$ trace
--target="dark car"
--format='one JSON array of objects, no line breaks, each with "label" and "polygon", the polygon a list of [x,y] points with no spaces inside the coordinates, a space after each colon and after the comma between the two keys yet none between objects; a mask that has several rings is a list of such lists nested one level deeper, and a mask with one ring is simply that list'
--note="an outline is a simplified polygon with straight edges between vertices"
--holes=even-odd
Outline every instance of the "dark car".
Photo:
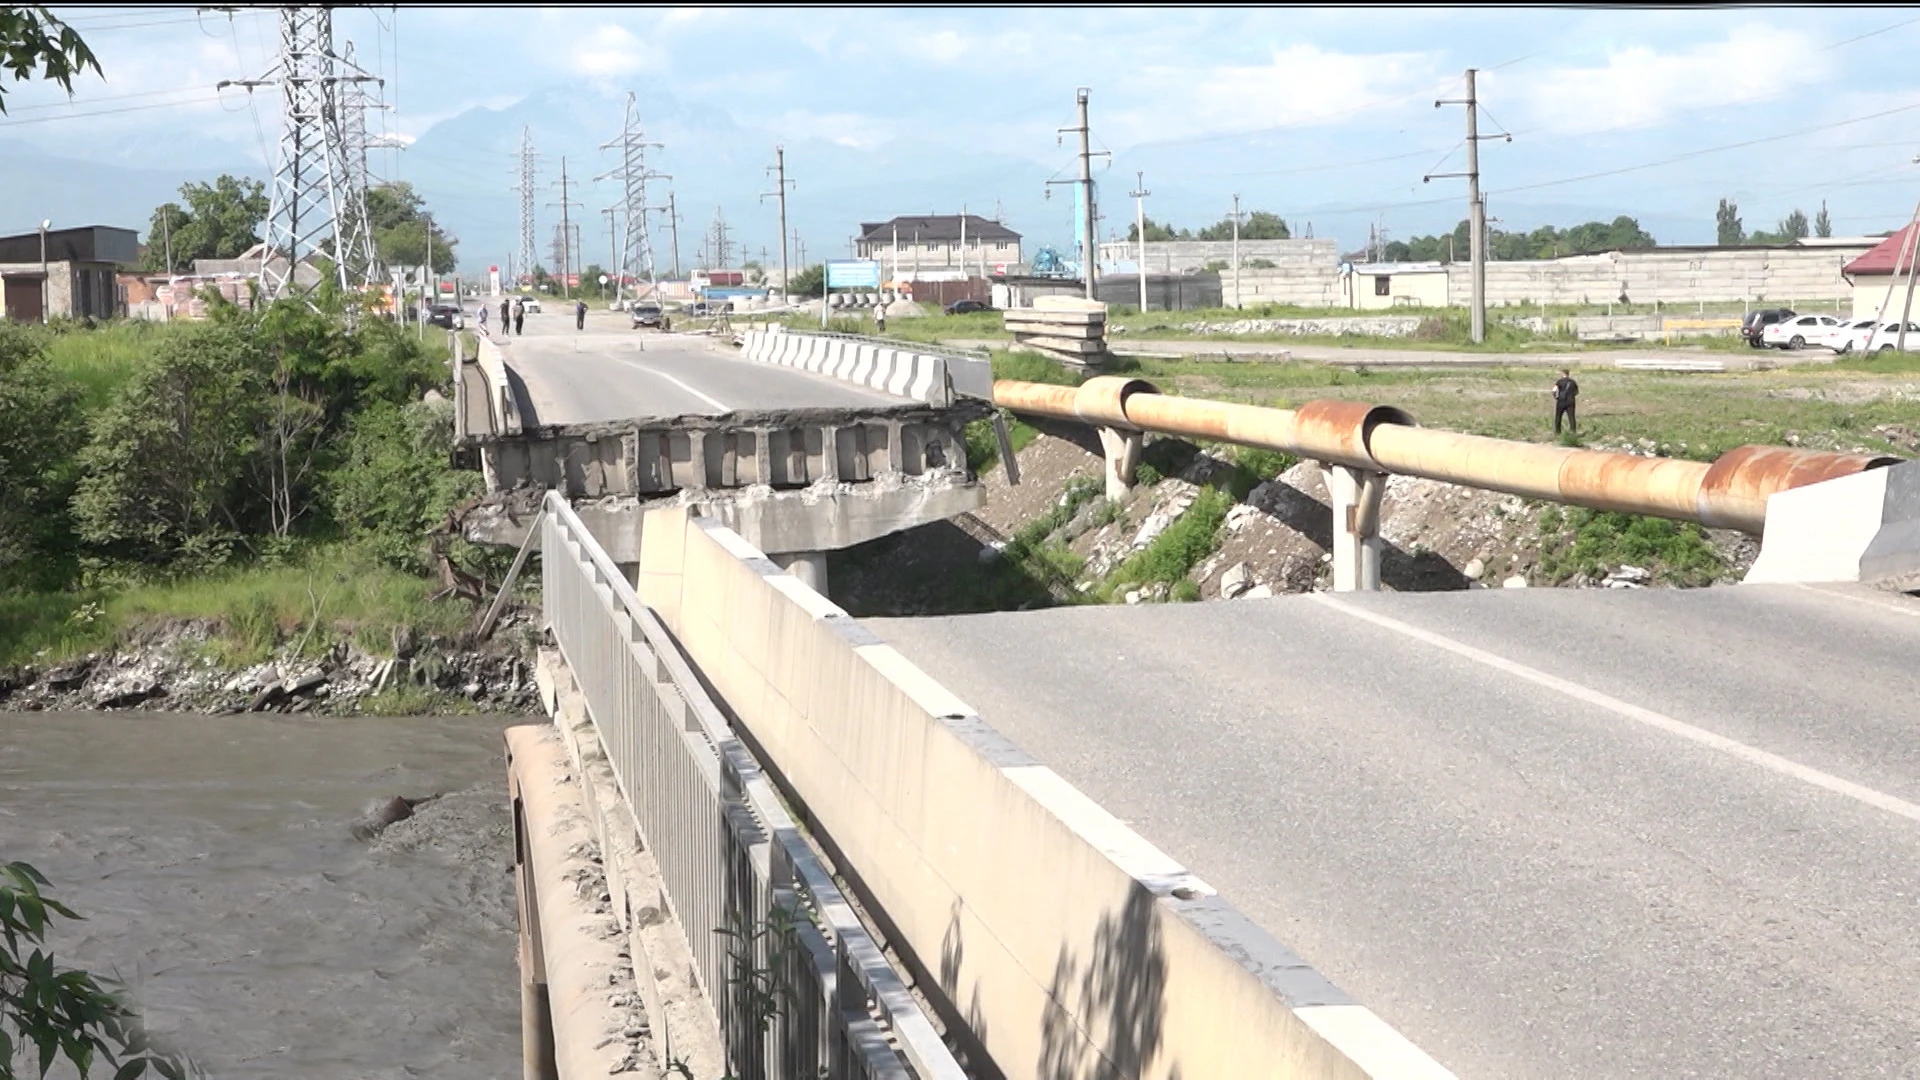
[{"label": "dark car", "polygon": [[1747,314],[1740,330],[1740,334],[1752,348],[1765,348],[1762,335],[1766,327],[1795,317],[1797,312],[1786,308],[1753,310]]},{"label": "dark car", "polygon": [[664,331],[669,329],[670,323],[665,311],[660,304],[652,302],[636,302],[630,310],[632,328],[653,327]]},{"label": "dark car", "polygon": [[946,305],[943,312],[948,315],[958,315],[991,310],[990,304],[974,299],[962,299]]},{"label": "dark car", "polygon": [[463,329],[465,324],[464,313],[458,305],[438,304],[431,308],[427,320],[429,324],[451,330]]}]

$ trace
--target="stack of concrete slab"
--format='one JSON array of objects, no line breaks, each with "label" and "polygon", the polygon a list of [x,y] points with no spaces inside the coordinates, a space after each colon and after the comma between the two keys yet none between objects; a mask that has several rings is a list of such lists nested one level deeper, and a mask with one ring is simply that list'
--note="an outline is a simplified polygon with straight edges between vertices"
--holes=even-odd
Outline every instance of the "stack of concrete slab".
[{"label": "stack of concrete slab", "polygon": [[1106,366],[1111,358],[1106,341],[1107,304],[1070,297],[1037,297],[1032,307],[1007,309],[1004,314],[1005,327],[1014,336],[1016,348],[1038,352],[1076,368],[1097,368]]}]

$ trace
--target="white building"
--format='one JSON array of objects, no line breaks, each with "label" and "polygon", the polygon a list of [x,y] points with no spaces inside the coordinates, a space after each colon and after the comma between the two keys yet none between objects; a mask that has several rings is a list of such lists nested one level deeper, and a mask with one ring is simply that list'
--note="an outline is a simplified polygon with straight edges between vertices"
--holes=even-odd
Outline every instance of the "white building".
[{"label": "white building", "polygon": [[856,243],[857,258],[880,260],[887,279],[897,281],[921,280],[925,274],[944,273],[950,277],[987,276],[1021,263],[1021,235],[993,220],[970,214],[900,216],[884,222],[862,224]]}]

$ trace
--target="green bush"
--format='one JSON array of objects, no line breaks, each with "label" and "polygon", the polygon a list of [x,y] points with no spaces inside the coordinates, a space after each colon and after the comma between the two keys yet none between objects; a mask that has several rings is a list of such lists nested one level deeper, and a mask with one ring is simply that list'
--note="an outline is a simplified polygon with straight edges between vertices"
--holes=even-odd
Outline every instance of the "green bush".
[{"label": "green bush", "polygon": [[452,420],[449,410],[418,403],[403,408],[382,402],[354,416],[348,429],[341,463],[327,474],[324,485],[333,516],[347,538],[362,546],[380,562],[393,568],[418,572],[426,569],[425,533],[459,502],[475,493],[480,482],[479,474],[449,470]]},{"label": "green bush", "polygon": [[72,456],[79,443],[80,423],[76,392],[63,388],[44,354],[49,338],[42,330],[0,322],[0,574],[34,576],[34,561],[60,557],[71,545],[66,505],[75,479]]},{"label": "green bush", "polygon": [[1652,570],[1658,578],[1679,586],[1707,585],[1725,571],[1725,564],[1696,524],[1608,511],[1571,508],[1563,512],[1564,524],[1551,524],[1561,512],[1551,507],[1541,515],[1540,529],[1548,538],[1541,548],[1540,570],[1555,585],[1578,575],[1596,579],[1621,564],[1634,565]]}]

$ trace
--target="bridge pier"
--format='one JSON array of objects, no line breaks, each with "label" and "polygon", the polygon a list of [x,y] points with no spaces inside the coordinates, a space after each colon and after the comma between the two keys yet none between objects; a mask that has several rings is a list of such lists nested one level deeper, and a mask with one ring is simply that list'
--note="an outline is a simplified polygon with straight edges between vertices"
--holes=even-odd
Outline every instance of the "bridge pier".
[{"label": "bridge pier", "polygon": [[1386,479],[1386,474],[1340,465],[1323,464],[1332,510],[1333,591],[1379,591],[1380,584],[1381,539],[1379,533],[1380,514]]}]

